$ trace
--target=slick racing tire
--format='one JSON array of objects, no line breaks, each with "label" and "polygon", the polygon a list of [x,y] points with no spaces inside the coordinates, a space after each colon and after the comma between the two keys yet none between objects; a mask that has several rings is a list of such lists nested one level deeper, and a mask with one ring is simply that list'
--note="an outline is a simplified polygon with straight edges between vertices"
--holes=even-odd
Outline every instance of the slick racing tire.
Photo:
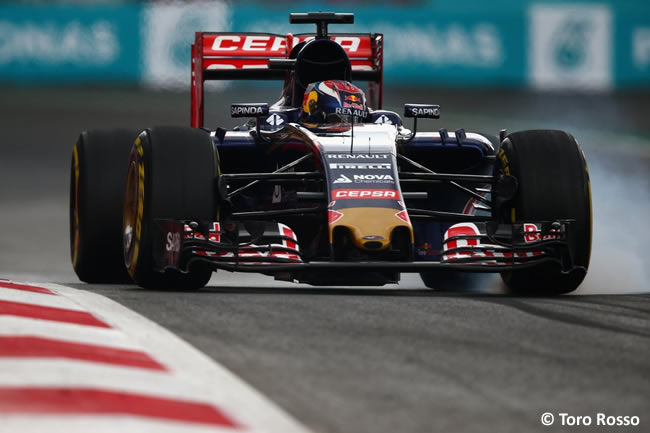
[{"label": "slick racing tire", "polygon": [[120,130],[96,130],[82,132],[73,148],[70,182],[69,216],[70,222],[70,245],[72,265],[80,280],[89,283],[119,283],[131,281],[124,265],[121,240],[122,224],[122,211],[127,164],[131,147],[140,130],[118,129]]},{"label": "slick racing tire", "polygon": [[158,235],[154,220],[159,219],[192,220],[214,220],[216,216],[215,180],[218,174],[216,150],[209,135],[203,130],[184,127],[158,127],[145,130],[135,141],[129,158],[122,228],[124,260],[130,276],[139,286],[149,289],[184,290],[196,290],[206,285],[212,274],[212,267],[208,264],[195,262],[185,273],[175,269],[168,269],[161,273],[154,267],[154,237]]},{"label": "slick racing tire", "polygon": [[568,226],[568,241],[573,271],[568,273],[562,273],[560,265],[552,263],[545,265],[501,273],[503,280],[513,294],[554,295],[571,292],[577,288],[584,278],[590,261],[592,228],[591,194],[588,170],[584,154],[573,136],[563,131],[545,130],[533,130],[510,134],[503,142],[499,151],[495,168],[497,174],[510,174],[518,180],[518,189],[513,199],[505,204],[502,213],[506,222],[551,221],[562,219],[575,220]]}]

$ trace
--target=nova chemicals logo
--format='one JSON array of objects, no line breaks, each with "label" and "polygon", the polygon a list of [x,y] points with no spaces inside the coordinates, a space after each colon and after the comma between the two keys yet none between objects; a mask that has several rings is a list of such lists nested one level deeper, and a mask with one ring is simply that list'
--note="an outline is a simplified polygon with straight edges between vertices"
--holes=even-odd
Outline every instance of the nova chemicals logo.
[{"label": "nova chemicals logo", "polygon": [[393,123],[388,116],[384,115],[381,115],[376,119],[374,123],[377,124],[385,124],[392,125]]},{"label": "nova chemicals logo", "polygon": [[283,117],[279,115],[274,113],[266,119],[266,123],[271,124],[269,125],[277,126],[281,125],[285,122],[284,121]]},{"label": "nova chemicals logo", "polygon": [[394,178],[388,174],[354,174],[353,177],[355,183],[384,183],[393,182]]},{"label": "nova chemicals logo", "polygon": [[341,183],[352,183],[352,180],[345,175],[343,174],[341,174],[339,178],[338,178],[333,182],[334,184]]}]

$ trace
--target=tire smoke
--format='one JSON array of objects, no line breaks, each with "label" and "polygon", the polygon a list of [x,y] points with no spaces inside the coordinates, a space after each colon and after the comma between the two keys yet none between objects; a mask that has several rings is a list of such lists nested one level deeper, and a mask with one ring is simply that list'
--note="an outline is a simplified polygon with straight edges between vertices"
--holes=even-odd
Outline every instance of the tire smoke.
[{"label": "tire smoke", "polygon": [[650,162],[646,156],[635,159],[627,157],[623,159],[610,153],[591,153],[586,151],[591,179],[593,215],[593,240],[590,267],[586,278],[575,294],[612,294],[650,292],[650,256],[647,249],[650,244],[650,231],[648,227],[650,212]]}]

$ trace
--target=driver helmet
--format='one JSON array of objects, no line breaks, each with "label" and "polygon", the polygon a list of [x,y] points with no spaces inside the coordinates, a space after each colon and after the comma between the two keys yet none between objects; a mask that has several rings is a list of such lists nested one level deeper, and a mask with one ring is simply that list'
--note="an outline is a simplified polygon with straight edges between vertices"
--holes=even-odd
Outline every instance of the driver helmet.
[{"label": "driver helmet", "polygon": [[348,81],[338,80],[326,80],[312,83],[308,85],[303,98],[301,117],[301,122],[309,125],[334,124],[357,122],[363,122],[368,115],[365,95],[363,91]]}]

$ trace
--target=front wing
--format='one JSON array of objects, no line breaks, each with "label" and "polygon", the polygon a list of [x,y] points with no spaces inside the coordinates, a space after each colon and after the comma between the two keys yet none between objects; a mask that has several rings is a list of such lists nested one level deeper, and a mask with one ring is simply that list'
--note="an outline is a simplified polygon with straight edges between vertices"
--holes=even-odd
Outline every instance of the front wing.
[{"label": "front wing", "polygon": [[347,270],[365,271],[422,272],[433,270],[476,272],[501,272],[550,264],[558,265],[564,273],[587,272],[584,268],[573,266],[567,240],[571,221],[535,222],[507,224],[485,223],[463,223],[452,225],[445,234],[440,259],[435,261],[332,261],[325,259],[307,259],[300,250],[297,237],[291,228],[281,223],[266,221],[231,222],[156,220],[157,232],[154,239],[154,257],[157,270],[162,271],[171,268],[186,272],[192,263],[197,261],[210,263],[217,269],[242,272],[254,272],[268,274]]}]

